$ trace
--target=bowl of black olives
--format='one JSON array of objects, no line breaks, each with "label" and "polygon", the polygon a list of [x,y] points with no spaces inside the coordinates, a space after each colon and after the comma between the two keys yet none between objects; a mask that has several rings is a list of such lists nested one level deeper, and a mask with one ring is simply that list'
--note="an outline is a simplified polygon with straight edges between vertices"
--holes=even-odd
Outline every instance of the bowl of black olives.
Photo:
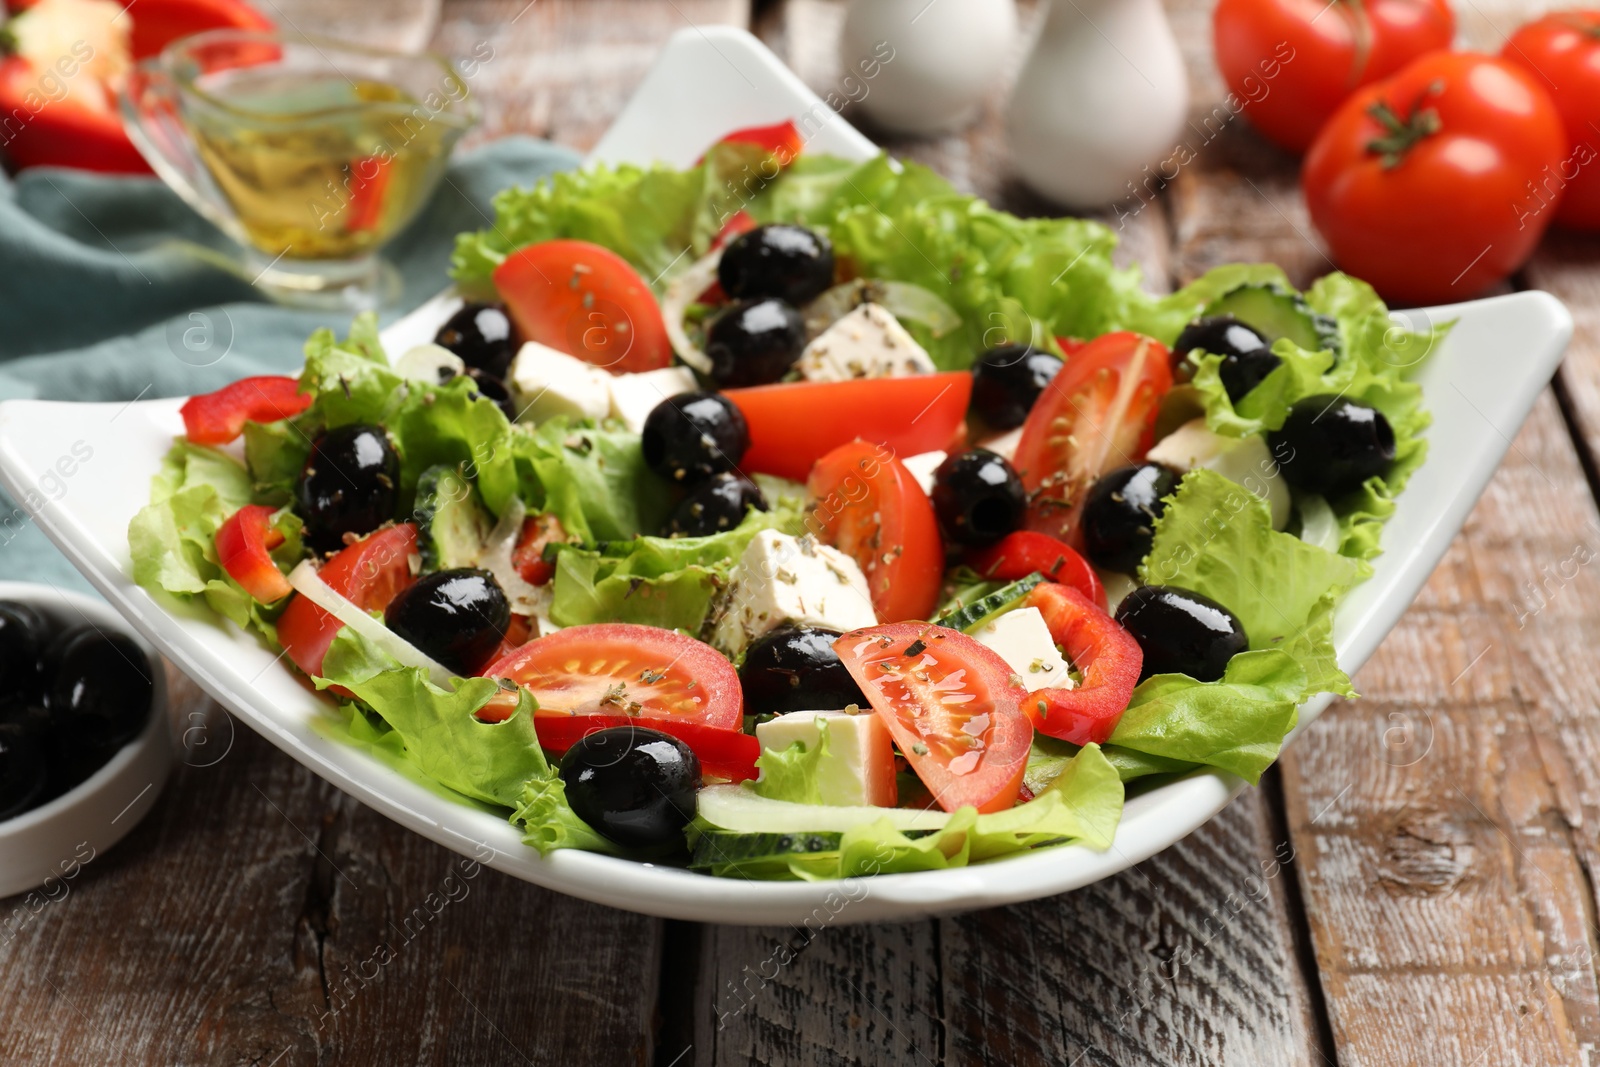
[{"label": "bowl of black olives", "polygon": [[78,867],[121,839],[152,807],[170,771],[174,752],[165,713],[166,689],[161,659],[104,603],[82,595],[28,583],[0,582],[0,897],[21,892],[76,874]]}]

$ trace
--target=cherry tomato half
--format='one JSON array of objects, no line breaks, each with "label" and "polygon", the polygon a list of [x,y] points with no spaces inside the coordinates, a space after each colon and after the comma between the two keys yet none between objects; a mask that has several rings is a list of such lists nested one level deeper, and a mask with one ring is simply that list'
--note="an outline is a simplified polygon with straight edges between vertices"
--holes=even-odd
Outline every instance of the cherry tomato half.
[{"label": "cherry tomato half", "polygon": [[616,373],[648,371],[671,365],[673,354],[660,307],[646,280],[622,257],[604,247],[580,240],[560,239],[529,245],[510,254],[493,272],[494,284],[524,340],[536,341]]},{"label": "cherry tomato half", "polygon": [[1305,159],[1302,176],[1308,211],[1340,267],[1366,280],[1390,301],[1419,304],[1464,301],[1509,276],[1526,262],[1554,216],[1533,191],[1546,173],[1558,170],[1568,145],[1558,112],[1539,80],[1521,67],[1497,57],[1467,53],[1435,53],[1419,59],[1392,78],[1360,90],[1345,103],[1323,129]]},{"label": "cherry tomato half", "polygon": [[1560,194],[1556,218],[1559,223],[1583,230],[1600,229],[1600,10],[1553,12],[1520,28],[1509,40],[1501,55],[1534,73],[1549,92],[1561,116],[1570,147],[1552,183],[1540,183],[1540,202]]},{"label": "cherry tomato half", "polygon": [[[386,527],[339,551],[318,570],[319,577],[336,592],[368,612],[385,610],[391,600],[414,581],[410,562],[417,552],[417,526],[407,523]],[[344,624],[300,594],[292,597],[276,624],[277,638],[291,659],[308,675],[319,675],[325,653]]]},{"label": "cherry tomato half", "polygon": [[943,575],[944,555],[933,506],[913,475],[883,447],[856,440],[831,451],[816,464],[806,485],[815,503],[806,524],[823,543],[834,546],[856,560],[866,578],[877,618],[889,622],[928,618],[935,606]]},{"label": "cherry tomato half", "polygon": [[999,655],[958,631],[925,623],[904,622],[852,631],[833,642],[837,654],[890,730],[900,752],[943,809],[950,812],[969,805],[984,813],[1010,808],[1018,798],[1034,733],[1020,705],[1029,695]]}]

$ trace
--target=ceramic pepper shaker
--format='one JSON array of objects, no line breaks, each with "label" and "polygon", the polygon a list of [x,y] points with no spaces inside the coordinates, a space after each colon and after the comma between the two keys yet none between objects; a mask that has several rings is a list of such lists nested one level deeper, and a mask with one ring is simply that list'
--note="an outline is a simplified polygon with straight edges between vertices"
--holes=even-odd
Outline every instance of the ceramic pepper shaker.
[{"label": "ceramic pepper shaker", "polygon": [[1045,196],[1071,208],[1093,208],[1124,197],[1143,179],[1145,166],[1154,169],[1179,149],[1189,102],[1186,68],[1160,0],[1054,0],[1038,39],[1016,83],[1008,109],[1008,137],[1013,165],[1026,183]]},{"label": "ceramic pepper shaker", "polygon": [[1017,16],[1013,0],[852,0],[841,31],[840,52],[844,70],[862,70],[861,62],[876,58],[882,65],[858,104],[874,122],[895,132],[917,135],[937,134],[971,123],[985,96],[1003,71],[1016,36]]}]

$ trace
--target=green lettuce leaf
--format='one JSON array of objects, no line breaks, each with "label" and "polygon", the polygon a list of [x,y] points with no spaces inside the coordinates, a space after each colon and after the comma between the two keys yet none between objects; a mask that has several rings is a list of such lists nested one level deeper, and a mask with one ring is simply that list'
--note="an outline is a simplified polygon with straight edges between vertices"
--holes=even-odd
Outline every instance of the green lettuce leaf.
[{"label": "green lettuce leaf", "polygon": [[1175,585],[1211,598],[1231,610],[1241,621],[1252,650],[1282,649],[1304,670],[1304,687],[1296,703],[1319,691],[1353,695],[1347,676],[1338,668],[1332,641],[1332,612],[1340,596],[1362,577],[1362,564],[1272,529],[1269,508],[1260,498],[1213,471],[1198,470],[1187,473],[1156,524],[1152,548],[1141,565],[1139,578],[1146,584]]},{"label": "green lettuce leaf", "polygon": [[[1079,746],[1041,734],[1035,734],[1023,783],[1036,796],[1050,785],[1081,750]],[[1187,760],[1172,759],[1108,744],[1100,746],[1102,753],[1116,770],[1121,781],[1125,783],[1152,775],[1182,773],[1193,769],[1198,765]]]},{"label": "green lettuce leaf", "polygon": [[647,469],[638,435],[621,430],[571,426],[565,418],[556,418],[531,430],[518,426],[510,444],[522,495],[531,508],[552,512],[559,518],[569,537],[585,543],[626,539],[660,530],[674,503],[668,482]]},{"label": "green lettuce leaf", "polygon": [[818,743],[809,750],[803,741],[796,741],[781,752],[764,750],[755,762],[760,776],[751,783],[751,788],[760,795],[770,799],[814,805],[823,803],[819,772],[831,748],[828,723],[824,717],[817,720]]}]

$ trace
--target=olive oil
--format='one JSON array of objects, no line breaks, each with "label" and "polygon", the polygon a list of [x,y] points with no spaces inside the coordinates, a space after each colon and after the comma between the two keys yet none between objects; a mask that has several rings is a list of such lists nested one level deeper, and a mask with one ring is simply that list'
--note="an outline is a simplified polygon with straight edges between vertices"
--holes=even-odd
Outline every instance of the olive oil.
[{"label": "olive oil", "polygon": [[458,81],[451,96],[431,91],[423,101],[394,84],[333,74],[295,75],[246,67],[205,76],[196,84],[202,95],[182,114],[203,163],[251,244],[265,256],[307,260],[354,259],[371,253],[412,219],[437,182],[460,124],[450,109],[466,95]]}]

